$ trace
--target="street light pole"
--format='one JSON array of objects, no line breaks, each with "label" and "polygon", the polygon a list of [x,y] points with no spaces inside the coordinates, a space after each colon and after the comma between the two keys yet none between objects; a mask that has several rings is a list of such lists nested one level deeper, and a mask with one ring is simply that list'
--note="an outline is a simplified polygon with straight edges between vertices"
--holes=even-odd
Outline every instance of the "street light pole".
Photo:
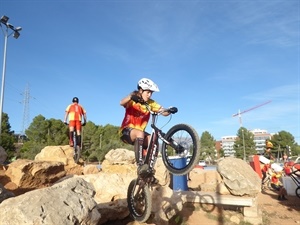
[{"label": "street light pole", "polygon": [[[1,142],[2,124],[3,105],[4,93],[5,82],[6,66],[6,61],[7,49],[7,45],[8,37],[12,35],[13,33],[13,37],[17,39],[20,35],[19,31],[23,30],[22,29],[21,27],[16,27],[16,29],[13,25],[8,23],[9,18],[6,16],[2,16],[0,20],[0,26],[3,32],[4,36],[4,47],[3,62],[2,79],[1,88],[0,107],[0,140]],[[13,32],[9,33],[10,29]]]},{"label": "street light pole", "polygon": [[2,123],[2,118],[3,106],[4,92],[5,80],[6,64],[6,57],[7,47],[7,43],[8,37],[6,33],[4,36],[4,47],[3,62],[2,79],[1,87],[1,91],[0,106],[0,114],[1,112],[0,119],[0,139],[1,141],[2,125],[1,127]]},{"label": "street light pole", "polygon": [[243,158],[245,162],[246,160],[246,156],[245,145],[244,132],[243,128],[241,128],[242,130],[242,137],[243,141],[242,139],[243,143],[243,153],[244,157]]}]

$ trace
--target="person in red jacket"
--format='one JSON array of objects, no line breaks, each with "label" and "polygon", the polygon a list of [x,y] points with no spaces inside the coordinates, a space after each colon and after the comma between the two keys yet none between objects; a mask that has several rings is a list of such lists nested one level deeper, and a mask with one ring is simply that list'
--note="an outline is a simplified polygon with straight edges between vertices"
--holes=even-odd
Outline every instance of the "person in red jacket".
[{"label": "person in red jacket", "polygon": [[[81,146],[81,127],[85,125],[87,120],[86,111],[79,103],[79,99],[76,97],[75,96],[72,100],[72,104],[68,105],[65,111],[64,123],[67,124],[67,120],[69,120],[69,143],[71,147],[74,145],[73,140],[73,134],[74,129],[76,129],[77,135],[77,145],[80,146]],[[81,122],[83,118],[84,122],[83,125]]]},{"label": "person in red jacket", "polygon": [[278,200],[287,200],[287,198],[285,196],[287,195],[287,191],[286,190],[283,186],[280,180],[281,176],[282,176],[281,172],[279,172],[275,170],[273,174],[272,172],[271,179],[271,186],[274,190],[278,191]]},{"label": "person in red jacket", "polygon": [[262,189],[263,189],[267,188],[265,187],[267,183],[268,179],[269,181],[269,176],[270,176],[268,172],[271,167],[270,163],[267,163],[263,165],[261,169],[262,175]]},{"label": "person in red jacket", "polygon": [[270,140],[266,140],[265,143],[265,152],[264,156],[268,159],[270,160],[274,160],[275,159],[272,154],[273,145],[271,141]]}]

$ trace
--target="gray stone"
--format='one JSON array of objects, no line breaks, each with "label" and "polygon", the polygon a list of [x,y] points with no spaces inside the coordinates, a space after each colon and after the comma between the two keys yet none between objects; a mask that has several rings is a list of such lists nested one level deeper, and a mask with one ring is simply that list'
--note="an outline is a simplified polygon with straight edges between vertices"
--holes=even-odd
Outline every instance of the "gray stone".
[{"label": "gray stone", "polygon": [[95,192],[93,186],[82,179],[83,178],[74,177],[63,181],[56,184],[51,187],[28,192],[22,195],[12,198],[7,199],[0,204],[0,224],[3,225],[28,224],[42,225],[49,225],[58,224],[71,225],[78,224],[93,225],[97,224],[101,216],[97,209],[97,205],[93,198]]},{"label": "gray stone", "polygon": [[0,186],[0,203],[4,201],[6,199],[13,197],[15,197],[14,193],[11,192],[5,189],[5,188],[1,183]]},{"label": "gray stone", "polygon": [[222,177],[225,184],[229,191],[233,195],[241,196],[245,195],[256,196],[261,190],[261,180],[257,174],[249,164],[242,160],[237,158],[230,157],[222,159],[218,163],[217,170]]}]

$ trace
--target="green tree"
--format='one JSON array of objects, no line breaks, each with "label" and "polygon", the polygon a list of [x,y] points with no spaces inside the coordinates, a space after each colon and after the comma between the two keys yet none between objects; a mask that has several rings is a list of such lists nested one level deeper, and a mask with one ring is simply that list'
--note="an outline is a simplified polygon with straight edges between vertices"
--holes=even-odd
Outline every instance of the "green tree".
[{"label": "green tree", "polygon": [[300,153],[299,148],[299,147],[295,141],[295,140],[292,134],[288,132],[285,131],[281,131],[276,134],[273,135],[271,141],[273,144],[274,149],[273,147],[272,153],[275,158],[282,158],[282,157],[284,153],[288,154],[288,150],[287,146],[290,146],[291,148],[291,155],[297,155]]},{"label": "green tree", "polygon": [[101,140],[102,138],[101,144],[101,148],[97,150],[98,154],[98,157],[99,161],[102,161],[107,153],[109,151],[112,149],[121,148],[129,145],[127,145],[121,141],[118,133],[119,129],[119,127],[108,124],[101,129],[101,135],[102,133]]},{"label": "green tree", "polygon": [[11,131],[11,126],[10,126],[8,114],[4,113],[2,113],[2,117],[1,130],[0,144],[5,150],[8,155],[8,159],[12,158],[14,156],[15,152],[15,147],[14,143],[15,143],[14,131]]},{"label": "green tree", "polygon": [[213,137],[209,132],[205,131],[206,132],[203,132],[200,139],[201,145],[201,150],[202,154],[201,158],[206,160],[211,161],[215,159],[215,154],[216,150],[215,147],[216,141]]},{"label": "green tree", "polygon": [[86,159],[93,161],[98,161],[97,155],[96,152],[97,148],[99,148],[100,138],[100,126],[95,125],[93,122],[89,121],[88,121],[86,125],[82,128],[82,137],[83,147],[82,156],[85,160]]},{"label": "green tree", "polygon": [[28,139],[28,141],[26,141],[21,149],[20,154],[21,158],[34,159],[35,155],[40,152],[42,148],[43,148],[49,144],[52,143],[52,137],[51,139],[52,134],[50,134],[50,130],[51,124],[50,120],[46,120],[44,116],[40,115],[37,115],[33,120],[33,121],[25,132],[26,135]]},{"label": "green tree", "polygon": [[83,156],[89,161],[102,161],[109,150],[117,148],[121,148],[125,146],[130,148],[130,145],[127,145],[121,141],[118,133],[119,129],[119,127],[108,124],[104,126],[97,126],[91,122],[88,122],[86,126],[85,125],[83,133],[84,135],[84,143]]},{"label": "green tree", "polygon": [[48,125],[46,137],[47,142],[47,146],[52,146],[61,145],[64,143],[66,143],[67,144],[69,139],[68,132],[68,128],[61,120],[53,119],[49,119],[51,120],[46,120]]},{"label": "green tree", "polygon": [[254,136],[255,135],[246,129],[247,128],[242,127],[238,130],[237,134],[238,138],[236,140],[234,144],[234,149],[236,153],[236,157],[239,158],[246,160],[248,159],[248,156],[253,155],[257,153],[255,147]]},{"label": "green tree", "polygon": [[46,145],[47,143],[48,145],[48,140],[47,136],[49,132],[50,122],[49,120],[46,120],[45,116],[39,115],[33,119],[33,121],[25,132],[26,135],[29,140],[29,141]]}]

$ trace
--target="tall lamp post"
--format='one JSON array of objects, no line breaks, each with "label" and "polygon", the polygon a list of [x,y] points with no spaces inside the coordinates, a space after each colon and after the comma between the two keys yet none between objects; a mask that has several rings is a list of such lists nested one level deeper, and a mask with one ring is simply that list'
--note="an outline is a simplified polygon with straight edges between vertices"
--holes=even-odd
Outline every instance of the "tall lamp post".
[{"label": "tall lamp post", "polygon": [[4,48],[3,61],[2,80],[1,87],[0,106],[0,139],[1,141],[2,123],[2,117],[3,105],[4,93],[5,81],[6,63],[7,43],[8,37],[12,35],[13,35],[13,37],[17,39],[20,35],[19,31],[23,30],[22,29],[21,27],[14,27],[12,24],[8,23],[9,17],[8,17],[4,15],[4,16],[1,17],[0,22],[0,26],[3,32],[4,36]]},{"label": "tall lamp post", "polygon": [[246,161],[246,157],[245,144],[244,132],[243,128],[241,128],[242,130],[242,134],[243,148],[243,157],[244,161]]}]

